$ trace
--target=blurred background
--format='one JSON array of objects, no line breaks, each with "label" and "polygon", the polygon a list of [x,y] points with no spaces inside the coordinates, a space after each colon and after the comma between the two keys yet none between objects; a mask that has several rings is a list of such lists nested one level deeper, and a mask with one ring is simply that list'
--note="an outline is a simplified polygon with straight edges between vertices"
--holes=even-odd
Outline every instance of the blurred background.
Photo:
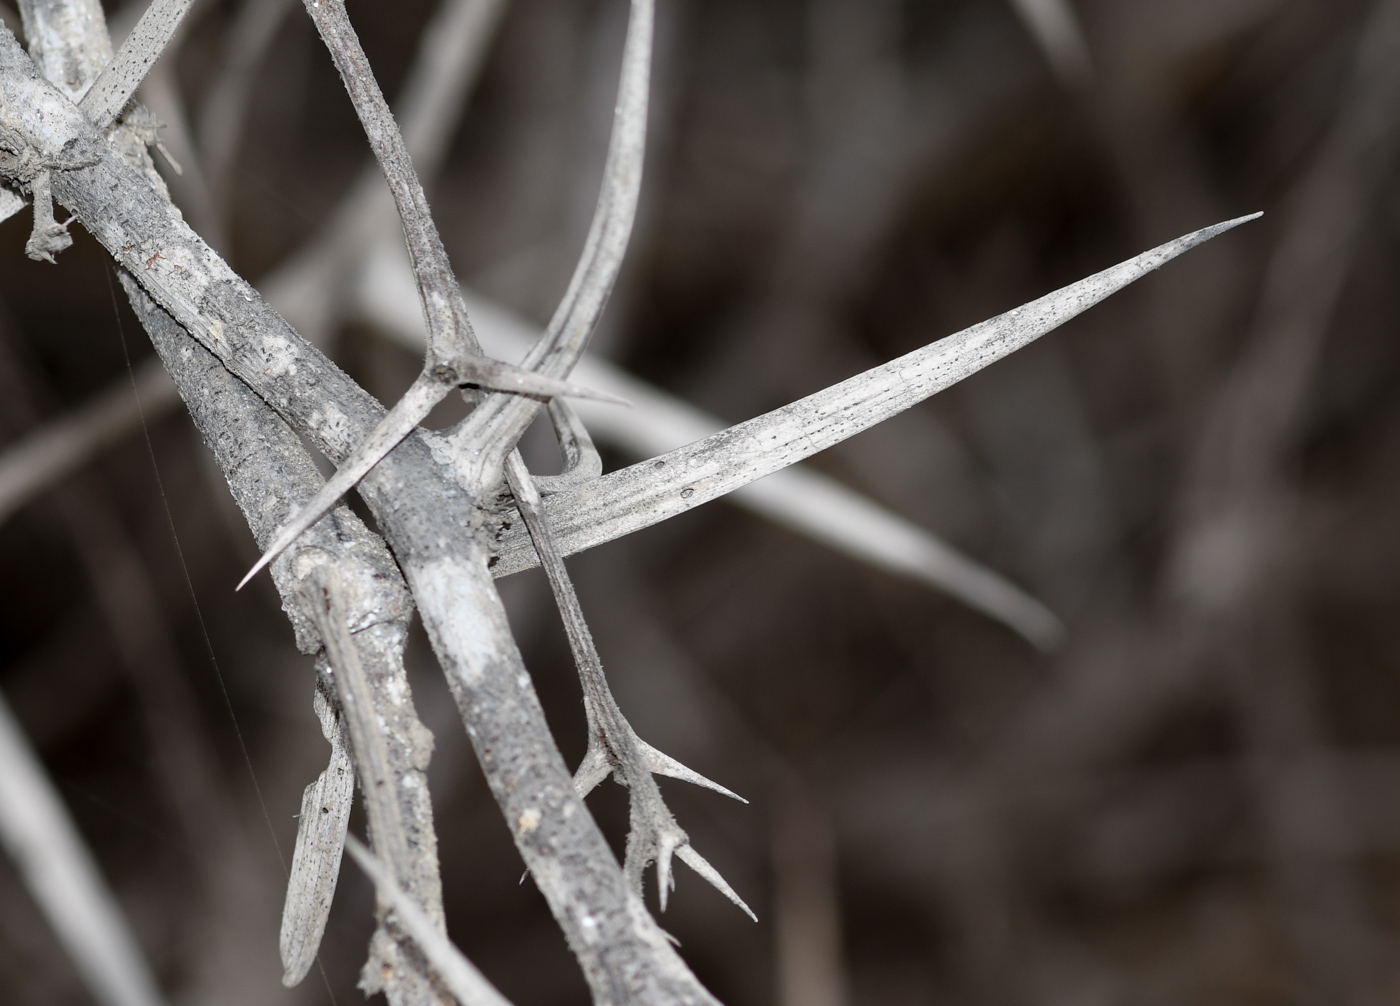
[{"label": "blurred background", "polygon": [[[1394,153],[1400,125],[1400,1],[1339,0],[660,0],[647,173],[638,227],[593,352],[730,423],[752,417],[1201,226],[1261,209],[1265,217],[1180,259],[1016,355],[811,463],[1024,587],[1065,622],[1064,642],[1046,651],[927,585],[878,570],[722,501],[569,560],[615,693],[640,736],[752,801],[747,807],[672,781],[663,787],[678,822],[760,916],[757,926],[684,868],[663,923],[701,979],[727,1004],[1381,1004],[1400,996],[1400,208]],[[373,890],[352,867],[343,871],[317,974],[283,991],[275,939],[301,795],[329,754],[311,710],[313,679],[267,578],[233,593],[255,547],[184,410],[150,384],[145,414],[0,526],[0,687],[71,811],[173,1002],[351,1003],[372,926]],[[543,324],[566,286],[596,201],[628,11],[625,0],[512,0],[424,182],[459,277],[485,297]],[[362,132],[309,20],[292,0],[207,0],[143,92],[184,175],[164,171],[187,217],[242,275],[260,284],[317,238],[369,163]],[[586,988],[486,789],[429,648],[418,627],[408,656],[417,710],[438,740],[430,773],[451,936],[518,1006],[586,1003]],[[27,261],[28,212],[0,224],[0,436],[8,443],[107,394],[127,403],[151,351],[96,243],[79,229],[56,267]],[[10,861],[0,857],[0,1000],[20,1005],[91,1001]],[[586,742],[579,688],[544,578],[537,569],[499,581],[564,756],[574,765]],[[430,1],[348,4],[390,102],[399,95],[436,8]],[[315,336],[383,402],[398,398],[422,359],[352,311]],[[625,790],[607,784],[589,802],[619,851],[626,827]],[[533,467],[548,472],[548,437],[532,435]],[[639,460],[603,448],[610,469]]]}]

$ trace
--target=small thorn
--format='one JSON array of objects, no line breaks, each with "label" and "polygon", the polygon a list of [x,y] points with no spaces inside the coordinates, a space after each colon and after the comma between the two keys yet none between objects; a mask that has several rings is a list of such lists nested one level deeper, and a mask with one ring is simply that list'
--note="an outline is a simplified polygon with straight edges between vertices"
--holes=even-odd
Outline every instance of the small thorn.
[{"label": "small thorn", "polygon": [[722,877],[691,845],[687,844],[677,848],[676,855],[703,878],[728,898],[755,922],[759,921],[755,914]]},{"label": "small thorn", "polygon": [[685,781],[715,791],[745,804],[749,801],[726,788],[703,776],[638,738],[648,770],[653,773]]}]

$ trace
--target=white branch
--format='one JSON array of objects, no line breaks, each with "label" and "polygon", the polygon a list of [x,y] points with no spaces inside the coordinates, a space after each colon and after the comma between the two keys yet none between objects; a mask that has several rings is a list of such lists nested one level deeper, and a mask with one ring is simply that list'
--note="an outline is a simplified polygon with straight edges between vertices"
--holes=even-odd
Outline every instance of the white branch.
[{"label": "white branch", "polygon": [[41,764],[6,704],[0,697],[0,840],[94,996],[104,1006],[159,1006],[163,1001],[139,948],[117,904]]}]

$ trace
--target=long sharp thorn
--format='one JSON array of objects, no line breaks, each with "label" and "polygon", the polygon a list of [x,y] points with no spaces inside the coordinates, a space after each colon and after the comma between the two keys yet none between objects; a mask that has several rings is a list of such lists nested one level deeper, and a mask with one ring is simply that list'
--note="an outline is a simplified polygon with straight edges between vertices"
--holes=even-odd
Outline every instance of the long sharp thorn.
[{"label": "long sharp thorn", "polygon": [[451,385],[444,384],[425,374],[421,376],[410,389],[313,498],[281,531],[258,561],[235,588],[239,591],[263,568],[271,562],[296,540],[302,533],[333,508],[338,500],[352,488],[425,418],[431,410],[451,389]]}]

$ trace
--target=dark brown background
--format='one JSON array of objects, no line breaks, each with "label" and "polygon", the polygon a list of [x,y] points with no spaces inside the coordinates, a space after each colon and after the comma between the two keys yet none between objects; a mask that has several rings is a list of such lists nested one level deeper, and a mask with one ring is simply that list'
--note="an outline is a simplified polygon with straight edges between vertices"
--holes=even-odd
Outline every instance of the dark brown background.
[{"label": "dark brown background", "polygon": [[[1347,0],[1076,0],[1096,70],[1085,89],[1060,83],[1008,0],[660,0],[651,147],[641,213],[623,276],[595,344],[602,354],[720,416],[740,421],[1192,229],[1261,208],[1266,218],[1193,253],[1007,361],[813,462],[1034,591],[1069,624],[1069,642],[1051,656],[933,591],[870,569],[720,502],[570,562],[621,705],[643,737],[753,801],[747,808],[674,782],[664,788],[681,825],[761,917],[757,927],[683,868],[664,924],[706,984],[729,1006],[798,1001],[791,975],[811,975],[839,1004],[1380,1003],[1400,994],[1400,521],[1399,201],[1386,136],[1354,150],[1334,138],[1365,92],[1352,78],[1371,4]],[[0,686],[41,753],[174,1001],[200,984],[201,967],[222,953],[221,1003],[349,1002],[371,925],[372,891],[346,867],[317,973],[291,994],[277,984],[276,925],[300,796],[327,754],[311,713],[312,677],[267,582],[232,593],[253,549],[182,413],[111,449],[69,491],[98,505],[140,554],[166,623],[193,706],[161,712],[122,665],[65,508],[45,498],[0,528]],[[566,284],[596,198],[626,11],[622,0],[515,0],[431,199],[460,277],[529,317],[545,321]],[[417,707],[439,741],[431,773],[451,935],[518,1006],[585,1002],[585,988],[486,791],[425,642],[410,651]],[[292,9],[261,69],[223,218],[232,265],[256,282],[315,229],[368,157],[356,120],[306,16]],[[86,234],[53,267],[24,259],[25,212],[0,227],[0,325],[8,352],[3,435],[83,401],[151,352]],[[1335,177],[1363,221],[1313,242],[1348,262],[1317,353],[1301,364],[1297,391],[1262,382],[1285,417],[1271,427],[1239,387],[1283,323],[1311,309],[1315,269],[1267,294],[1265,274],[1299,224],[1309,185]],[[214,897],[153,756],[164,714],[194,725],[242,829],[222,870],[245,870],[241,903]],[[0,999],[12,1004],[86,1002],[85,993],[10,864],[0,860]],[[583,754],[580,694],[543,579],[535,570],[501,583],[565,757]],[[351,1],[351,11],[391,101],[432,5]],[[339,335],[340,361],[386,402],[408,385],[419,363],[365,327]],[[1246,515],[1200,548],[1218,558],[1260,528],[1255,579],[1230,592],[1228,554],[1201,584],[1173,576],[1201,520],[1220,512]],[[185,106],[198,112],[238,4],[209,3],[178,56]],[[606,785],[590,803],[619,844],[627,818],[623,791]],[[1212,450],[1221,428],[1238,432],[1247,459]]]}]

